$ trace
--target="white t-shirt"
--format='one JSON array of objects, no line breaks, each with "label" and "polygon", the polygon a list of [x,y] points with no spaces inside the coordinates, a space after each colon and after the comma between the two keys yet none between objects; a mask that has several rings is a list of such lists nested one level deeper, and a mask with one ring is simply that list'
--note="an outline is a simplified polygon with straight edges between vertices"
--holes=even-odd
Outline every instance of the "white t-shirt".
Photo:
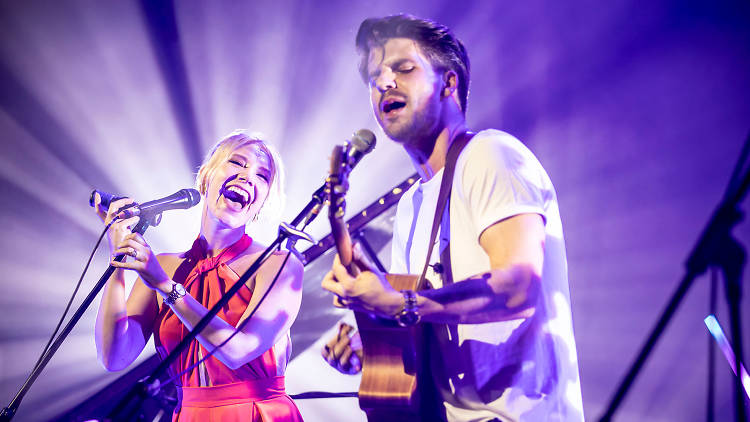
[{"label": "white t-shirt", "polygon": [[[491,269],[489,257],[479,244],[479,237],[485,229],[506,218],[525,213],[539,214],[544,218],[546,235],[542,281],[542,297],[532,318],[480,324],[462,324],[449,329],[444,325],[436,325],[435,344],[431,345],[433,375],[444,400],[449,421],[484,421],[496,418],[502,421],[584,421],[576,351],[573,334],[564,240],[555,191],[549,177],[534,155],[519,141],[507,133],[495,130],[485,130],[476,134],[462,152],[457,161],[450,202],[450,245],[453,278],[456,283]],[[397,210],[392,247],[391,273],[420,274],[425,260],[442,174],[442,169],[429,181],[415,183],[400,199]],[[440,250],[449,240],[441,233],[432,253],[431,263],[439,262]],[[437,289],[442,281],[429,268],[427,277]],[[446,227],[447,211],[442,226]]]}]

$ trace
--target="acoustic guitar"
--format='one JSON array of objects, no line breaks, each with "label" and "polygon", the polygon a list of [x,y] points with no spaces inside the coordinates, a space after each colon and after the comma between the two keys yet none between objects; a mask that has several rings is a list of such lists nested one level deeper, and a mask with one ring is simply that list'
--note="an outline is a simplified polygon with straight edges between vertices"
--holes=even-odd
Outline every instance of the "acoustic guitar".
[{"label": "acoustic guitar", "polygon": [[[363,347],[362,378],[359,390],[359,406],[368,415],[368,422],[389,422],[406,421],[411,422],[439,420],[439,405],[432,400],[435,396],[432,388],[430,374],[426,371],[428,364],[425,354],[426,329],[424,323],[411,327],[401,327],[393,321],[382,319],[365,312],[354,312]],[[326,192],[329,205],[329,219],[340,260],[352,276],[356,276],[360,270],[353,264],[352,241],[343,217],[346,209],[345,197],[348,187],[348,177],[352,167],[347,160],[348,155],[345,146],[337,145],[332,152],[329,176],[326,181]],[[411,275],[397,275],[387,274],[387,280],[395,290],[420,290],[426,286],[417,285],[419,277]]]}]

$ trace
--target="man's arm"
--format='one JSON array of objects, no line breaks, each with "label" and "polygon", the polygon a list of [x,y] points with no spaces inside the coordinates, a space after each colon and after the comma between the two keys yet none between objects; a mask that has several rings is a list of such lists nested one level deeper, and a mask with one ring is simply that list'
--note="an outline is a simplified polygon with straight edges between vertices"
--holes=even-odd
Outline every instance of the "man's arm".
[{"label": "man's arm", "polygon": [[420,292],[417,303],[419,311],[425,321],[445,323],[481,323],[529,317],[533,315],[540,290],[540,285],[543,265],[545,232],[542,217],[537,214],[521,214],[493,224],[480,235],[479,243],[490,258],[491,270],[439,289]]},{"label": "man's arm", "polygon": [[[543,218],[537,214],[520,214],[495,223],[481,233],[479,243],[490,258],[491,270],[439,289],[418,292],[417,307],[423,321],[443,323],[481,323],[530,317],[534,312],[539,293],[543,263],[545,234]],[[355,256],[360,267],[369,269],[355,278],[351,277],[343,266],[336,261],[332,271],[327,274],[322,283],[323,287],[340,297],[348,308],[370,311],[390,319],[403,308],[404,302],[402,294],[394,290],[386,281],[384,275],[376,270],[356,247]]]}]

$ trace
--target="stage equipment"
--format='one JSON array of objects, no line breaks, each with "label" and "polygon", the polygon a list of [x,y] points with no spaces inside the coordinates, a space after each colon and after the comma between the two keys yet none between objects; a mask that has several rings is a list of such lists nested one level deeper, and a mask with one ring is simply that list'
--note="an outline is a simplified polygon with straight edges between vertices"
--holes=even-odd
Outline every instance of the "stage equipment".
[{"label": "stage equipment", "polygon": [[[742,337],[740,309],[742,272],[744,268],[746,257],[745,249],[731,233],[744,214],[739,208],[747,193],[750,186],[750,134],[744,144],[724,195],[686,261],[686,273],[677,288],[628,372],[623,378],[604,414],[599,418],[601,422],[610,422],[665,328],[694,280],[710,268],[720,269],[724,277],[726,299],[730,315],[730,326],[735,359],[734,368],[740,368],[742,359]],[[735,389],[736,421],[741,422],[747,421],[742,382],[741,377],[733,377]]]}]

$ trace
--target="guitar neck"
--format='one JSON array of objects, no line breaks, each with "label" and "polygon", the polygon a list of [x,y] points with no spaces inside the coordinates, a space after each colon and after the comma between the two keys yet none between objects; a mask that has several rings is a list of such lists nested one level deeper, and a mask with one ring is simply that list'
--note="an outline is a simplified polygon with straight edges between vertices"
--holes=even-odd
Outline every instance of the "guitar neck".
[{"label": "guitar neck", "polygon": [[344,217],[346,206],[345,198],[348,187],[348,175],[351,169],[344,158],[344,151],[342,146],[337,145],[333,150],[331,159],[329,175],[327,182],[327,193],[329,197],[329,221],[331,225],[333,236],[340,261],[347,269],[351,275],[356,276],[359,272],[353,262],[353,257],[352,242]]},{"label": "guitar neck", "polygon": [[353,262],[353,243],[343,218],[333,218],[331,221],[331,228],[339,258],[342,265],[347,268],[348,272],[352,275],[355,276],[360,272]]}]

